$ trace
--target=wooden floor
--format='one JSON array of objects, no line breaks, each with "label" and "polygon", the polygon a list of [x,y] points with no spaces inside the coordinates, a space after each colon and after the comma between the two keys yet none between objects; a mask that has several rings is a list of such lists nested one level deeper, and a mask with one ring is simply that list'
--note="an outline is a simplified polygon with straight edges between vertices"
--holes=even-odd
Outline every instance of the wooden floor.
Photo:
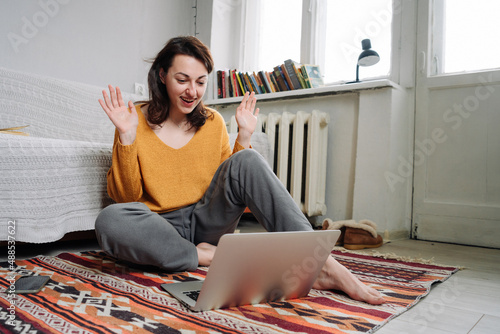
[{"label": "wooden floor", "polygon": [[[431,259],[438,264],[458,266],[465,268],[454,275],[444,283],[434,286],[428,296],[424,298],[413,308],[390,322],[379,330],[376,334],[443,334],[456,333],[487,334],[500,333],[500,250],[412,240],[398,240],[386,244],[375,250],[380,253],[391,253],[412,258]],[[97,243],[93,240],[85,241],[68,241],[42,245],[17,245],[16,258],[20,259],[40,255],[54,255],[67,251],[78,251],[98,249]],[[240,227],[241,232],[252,232],[262,230],[260,226],[250,223],[242,223]],[[7,248],[1,247],[0,260],[6,260]],[[369,254],[372,251],[361,251]]]},{"label": "wooden floor", "polygon": [[456,333],[487,334],[500,333],[500,250],[412,240],[400,240],[386,244],[376,250],[381,253],[394,253],[400,256],[406,256],[414,258],[431,259],[436,263],[464,267],[464,269],[455,274],[448,280],[433,287],[430,294],[424,298],[414,307],[380,329],[376,334],[411,334],[415,333],[438,334]]},{"label": "wooden floor", "polygon": [[[398,256],[416,259],[431,260],[436,264],[455,266],[464,268],[443,283],[435,285],[428,296],[424,298],[413,308],[391,321],[375,333],[380,334],[467,334],[500,334],[500,249],[494,249],[412,240],[397,240],[385,244],[381,247],[374,250],[367,250],[359,251],[368,254],[373,252],[394,254]],[[257,225],[245,221],[241,226],[241,232],[254,232],[263,230]]]}]

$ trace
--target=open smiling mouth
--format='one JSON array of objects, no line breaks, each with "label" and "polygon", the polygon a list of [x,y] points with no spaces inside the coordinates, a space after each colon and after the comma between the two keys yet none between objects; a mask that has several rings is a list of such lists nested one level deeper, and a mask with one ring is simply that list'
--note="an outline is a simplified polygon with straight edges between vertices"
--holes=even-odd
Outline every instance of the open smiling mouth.
[{"label": "open smiling mouth", "polygon": [[182,97],[181,98],[182,100],[187,103],[191,103],[195,101],[195,99],[189,99]]}]

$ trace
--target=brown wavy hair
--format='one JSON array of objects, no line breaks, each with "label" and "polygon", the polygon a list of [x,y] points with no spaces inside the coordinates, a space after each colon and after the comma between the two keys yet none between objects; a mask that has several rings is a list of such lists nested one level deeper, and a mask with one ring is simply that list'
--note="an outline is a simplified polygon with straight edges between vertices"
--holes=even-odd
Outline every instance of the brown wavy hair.
[{"label": "brown wavy hair", "polygon": [[[169,112],[170,100],[167,93],[166,86],[160,79],[160,69],[167,73],[173,62],[175,55],[185,55],[193,57],[202,62],[205,66],[208,72],[211,73],[214,65],[210,50],[198,38],[191,36],[181,36],[170,39],[162,50],[157,55],[153,62],[148,74],[149,100],[144,102],[148,105],[147,121],[151,124],[159,126],[168,118]],[[197,129],[205,124],[207,118],[212,115],[207,109],[201,100],[200,103],[187,115],[187,119],[191,127],[195,127]]]}]

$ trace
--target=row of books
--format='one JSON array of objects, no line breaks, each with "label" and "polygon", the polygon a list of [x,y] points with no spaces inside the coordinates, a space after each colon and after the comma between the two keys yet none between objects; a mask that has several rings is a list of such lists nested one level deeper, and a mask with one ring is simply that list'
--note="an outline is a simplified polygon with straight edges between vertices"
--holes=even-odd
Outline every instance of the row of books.
[{"label": "row of books", "polygon": [[303,65],[289,59],[282,64],[274,67],[273,71],[263,71],[248,73],[250,72],[243,73],[236,70],[217,70],[217,94],[218,98],[222,98],[243,96],[245,92],[254,92],[257,94],[261,94],[320,87],[324,85],[319,66],[315,65]]}]

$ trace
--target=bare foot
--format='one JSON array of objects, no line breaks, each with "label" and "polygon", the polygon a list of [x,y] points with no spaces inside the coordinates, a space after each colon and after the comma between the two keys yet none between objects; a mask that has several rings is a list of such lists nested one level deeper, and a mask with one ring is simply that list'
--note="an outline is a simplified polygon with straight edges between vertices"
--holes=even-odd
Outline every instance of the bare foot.
[{"label": "bare foot", "polygon": [[209,266],[211,263],[215,253],[216,248],[217,247],[208,243],[202,242],[196,246],[198,255],[198,261],[200,266]]},{"label": "bare foot", "polygon": [[329,290],[339,290],[344,292],[354,299],[359,301],[363,301],[375,305],[383,304],[386,301],[378,291],[364,284],[345,267],[336,261],[334,258],[330,256],[313,286],[314,289]]}]

